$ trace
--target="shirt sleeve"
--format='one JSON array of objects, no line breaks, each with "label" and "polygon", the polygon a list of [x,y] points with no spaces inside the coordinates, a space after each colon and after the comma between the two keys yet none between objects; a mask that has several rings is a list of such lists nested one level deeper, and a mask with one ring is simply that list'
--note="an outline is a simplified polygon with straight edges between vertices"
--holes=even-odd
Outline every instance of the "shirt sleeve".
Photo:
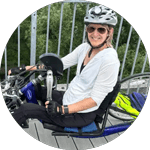
[{"label": "shirt sleeve", "polygon": [[81,46],[80,44],[77,48],[67,55],[61,59],[63,63],[64,68],[62,69],[64,70],[68,68],[77,64],[78,60],[79,53],[81,49],[82,44]]},{"label": "shirt sleeve", "polygon": [[109,92],[111,92],[117,81],[118,77],[119,67],[120,65],[119,60],[118,60],[114,62],[114,61],[110,59],[106,59],[108,60],[105,60],[103,65],[104,66],[100,67],[100,70],[95,82],[94,86],[91,93],[91,97],[97,104],[97,106],[101,106],[100,105]]}]

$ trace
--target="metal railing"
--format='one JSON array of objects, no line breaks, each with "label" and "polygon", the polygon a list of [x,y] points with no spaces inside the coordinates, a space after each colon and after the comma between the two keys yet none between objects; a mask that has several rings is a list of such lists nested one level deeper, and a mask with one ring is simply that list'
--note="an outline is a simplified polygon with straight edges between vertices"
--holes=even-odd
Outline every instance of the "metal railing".
[{"label": "metal railing", "polygon": [[[63,14],[64,4],[67,3],[73,3],[74,5],[74,7],[72,19],[72,25],[70,43],[70,48],[69,52],[73,51],[72,50],[73,41],[74,35],[75,19],[76,17],[77,5],[81,3],[85,3],[86,5],[86,13],[87,13],[89,9],[89,4],[92,3],[87,1],[81,0],[66,0],[62,2],[61,3],[61,8],[60,19],[59,30],[58,47],[57,51],[58,57],[60,54],[60,46],[62,41],[61,40],[62,24],[63,18]],[[35,65],[36,59],[36,40],[37,22],[37,11],[35,11],[31,16],[31,41],[30,60],[30,65]],[[130,25],[130,30],[128,36],[124,57],[122,63],[120,75],[120,79],[122,79],[123,73],[124,73],[125,65],[126,60],[130,42],[131,36],[133,29],[132,25],[131,27]],[[50,19],[50,15],[51,5],[48,5],[48,9],[47,11],[48,15],[47,20],[47,25],[46,48],[45,52],[48,53],[48,45],[49,35]],[[125,18],[121,17],[120,23],[118,31],[116,40],[115,47],[116,51],[118,49],[119,41],[122,30],[122,26],[124,19]],[[131,72],[131,76],[134,72],[135,66],[137,58],[139,51],[139,49],[141,42],[140,36],[139,38],[136,50],[135,57],[133,58],[134,60]],[[20,26],[18,26],[18,66],[20,66]],[[5,77],[7,77],[7,46],[5,49]],[[146,52],[145,59],[145,60],[142,67],[141,73],[144,72],[146,64],[146,63],[148,59],[147,53]],[[82,42],[85,42],[85,37],[86,35],[85,28],[84,26]],[[69,83],[70,69],[70,67],[68,70],[67,77],[67,87]]]}]

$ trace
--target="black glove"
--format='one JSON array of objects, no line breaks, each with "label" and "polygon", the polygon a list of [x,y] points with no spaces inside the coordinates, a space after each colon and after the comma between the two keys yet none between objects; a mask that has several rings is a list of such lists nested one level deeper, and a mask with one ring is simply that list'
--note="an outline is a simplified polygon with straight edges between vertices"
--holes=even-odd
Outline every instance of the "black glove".
[{"label": "black glove", "polygon": [[48,105],[48,108],[46,108],[47,113],[52,117],[54,117],[62,114],[62,106],[56,102],[54,101],[50,101]]},{"label": "black glove", "polygon": [[23,65],[20,67],[12,68],[11,71],[11,75],[14,74],[18,74],[26,70],[25,65]]}]

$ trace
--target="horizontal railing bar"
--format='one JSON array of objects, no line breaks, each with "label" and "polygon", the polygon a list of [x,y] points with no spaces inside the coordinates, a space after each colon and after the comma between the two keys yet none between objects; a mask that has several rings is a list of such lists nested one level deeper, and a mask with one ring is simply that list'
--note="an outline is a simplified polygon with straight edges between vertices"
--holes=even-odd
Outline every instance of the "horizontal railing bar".
[{"label": "horizontal railing bar", "polygon": [[65,0],[61,2],[65,3],[93,3],[93,2],[81,0]]}]

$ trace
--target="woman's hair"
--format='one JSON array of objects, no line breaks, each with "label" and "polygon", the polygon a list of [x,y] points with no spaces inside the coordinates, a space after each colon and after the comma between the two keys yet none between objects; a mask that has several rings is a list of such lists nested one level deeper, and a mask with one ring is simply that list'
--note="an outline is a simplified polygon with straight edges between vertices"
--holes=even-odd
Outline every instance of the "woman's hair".
[{"label": "woman's hair", "polygon": [[113,38],[113,32],[110,32],[110,31],[113,27],[107,25],[103,25],[108,31],[108,37],[106,41],[107,47],[109,47],[113,48],[112,42]]}]

